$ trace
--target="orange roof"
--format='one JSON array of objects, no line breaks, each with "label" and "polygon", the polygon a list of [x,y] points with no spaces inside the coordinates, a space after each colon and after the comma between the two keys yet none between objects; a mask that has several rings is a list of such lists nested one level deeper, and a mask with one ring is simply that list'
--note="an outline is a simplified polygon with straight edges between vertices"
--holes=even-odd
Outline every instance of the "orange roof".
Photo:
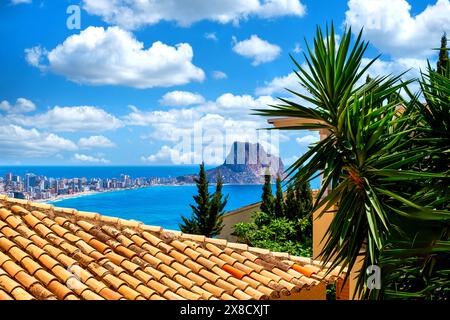
[{"label": "orange roof", "polygon": [[325,277],[325,270],[321,268],[319,262],[283,253],[275,253],[264,249],[254,248],[220,239],[207,238],[145,225],[136,221],[104,216],[99,214],[55,207],[47,204],[41,204],[0,196],[0,299],[94,299],[131,299],[135,300],[148,299],[273,299],[309,288],[321,282],[334,281],[339,273],[335,270]]}]

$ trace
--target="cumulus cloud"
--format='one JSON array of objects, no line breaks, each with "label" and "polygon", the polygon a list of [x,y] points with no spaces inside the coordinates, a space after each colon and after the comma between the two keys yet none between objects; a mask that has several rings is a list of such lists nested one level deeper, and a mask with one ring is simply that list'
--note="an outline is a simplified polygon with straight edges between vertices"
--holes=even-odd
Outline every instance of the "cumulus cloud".
[{"label": "cumulus cloud", "polygon": [[[423,59],[405,58],[400,58],[392,61],[388,61],[379,59],[373,63],[366,73],[373,77],[391,74],[397,75],[408,70],[411,70],[407,73],[407,77],[411,78],[420,76],[420,70],[425,70],[427,66],[427,61]],[[366,66],[372,59],[366,58],[362,58],[362,66]],[[363,81],[365,78],[363,75]]]},{"label": "cumulus cloud", "polygon": [[237,42],[236,38],[233,38],[234,45],[233,47],[233,51],[240,55],[253,60],[251,64],[255,66],[272,61],[278,57],[281,51],[280,47],[260,38],[256,35],[252,35],[249,39]]},{"label": "cumulus cloud", "polygon": [[429,5],[421,12],[415,15],[411,15],[411,5],[405,0],[379,0],[375,1],[357,0],[348,0],[348,7],[345,22],[353,27],[355,32],[364,26],[364,37],[369,40],[379,49],[384,53],[388,53],[397,58],[425,58],[434,52],[431,49],[436,47],[438,43],[443,31],[450,31],[450,0],[437,0],[435,4]]},{"label": "cumulus cloud", "polygon": [[112,148],[116,146],[111,140],[104,136],[100,135],[101,136],[92,136],[85,138],[80,138],[78,145],[82,148],[88,149],[95,148]]},{"label": "cumulus cloud", "polygon": [[277,153],[280,136],[276,131],[269,132],[257,129],[267,126],[263,118],[247,116],[251,108],[264,106],[270,101],[274,100],[270,97],[260,97],[256,98],[249,95],[234,95],[229,92],[220,96],[215,101],[208,101],[203,104],[190,108],[147,111],[141,110],[135,107],[131,107],[131,111],[123,120],[129,125],[144,126],[149,129],[149,133],[141,135],[141,139],[152,141],[156,140],[173,143],[161,148],[157,153],[143,156],[142,161],[153,163],[182,163],[186,164],[199,163],[203,161],[210,164],[222,163],[228,151],[230,145],[235,141],[244,141],[259,142],[273,154]]},{"label": "cumulus cloud", "polygon": [[61,132],[90,131],[104,131],[116,129],[123,126],[122,121],[102,109],[91,106],[83,106],[63,107],[55,106],[55,107],[43,113],[27,117],[23,116],[10,118],[10,120],[15,122],[23,126],[31,126],[39,128],[43,128]]},{"label": "cumulus cloud", "polygon": [[41,70],[61,75],[74,82],[92,85],[119,85],[139,88],[166,87],[185,84],[194,81],[203,81],[205,76],[203,70],[192,64],[193,54],[192,47],[187,43],[181,43],[171,47],[159,41],[153,43],[150,48],[145,49],[143,43],[138,41],[132,34],[118,27],[110,27],[106,29],[102,27],[89,27],[78,34],[70,36],[61,44],[49,51],[40,47],[25,49],[26,59],[30,65],[40,68]]},{"label": "cumulus cloud", "polygon": [[297,89],[301,86],[298,84],[299,80],[297,76],[294,72],[287,74],[289,75],[276,77],[271,80],[267,82],[263,86],[256,88],[255,93],[258,95],[271,95],[277,93],[287,93],[286,88],[292,90]]},{"label": "cumulus cloud", "polygon": [[36,67],[42,70],[45,70],[44,62],[46,55],[47,57],[48,52],[46,49],[40,46],[36,46],[34,47],[25,49],[25,58],[28,63],[32,66]]},{"label": "cumulus cloud", "polygon": [[275,99],[268,95],[264,95],[256,98],[250,95],[235,95],[231,93],[225,93],[220,96],[212,103],[206,104],[199,109],[209,112],[214,112],[224,114],[232,115],[238,117],[244,118],[248,117],[255,118],[254,116],[250,115],[252,109],[259,108],[264,108],[271,104],[277,103]]},{"label": "cumulus cloud", "polygon": [[[363,84],[366,80],[367,75],[370,75],[372,78],[385,75],[398,75],[406,71],[402,78],[403,80],[407,80],[416,78],[420,77],[420,70],[425,70],[427,67],[427,62],[425,59],[403,58],[400,58],[389,61],[379,59],[372,64],[371,66],[361,78],[358,84]],[[409,87],[413,92],[418,92],[420,88],[419,84],[415,82],[409,85]],[[362,58],[362,67],[366,66],[372,59],[366,58]]]},{"label": "cumulus cloud", "polygon": [[251,120],[261,124],[265,123],[262,118],[255,117],[250,115],[252,109],[265,107],[269,104],[273,104],[277,101],[270,96],[254,97],[250,95],[235,95],[231,93],[226,93],[219,96],[215,101],[208,101],[191,108],[178,108],[167,110],[160,110],[144,111],[134,106],[130,106],[131,112],[123,118],[124,124],[134,126],[161,126],[168,124],[181,127],[186,126],[192,127],[193,123],[199,120],[206,115],[216,115],[233,118],[237,120]]},{"label": "cumulus cloud", "polygon": [[182,126],[184,122],[190,122],[194,121],[200,117],[200,113],[194,109],[173,109],[166,111],[159,110],[149,111],[145,111],[141,110],[134,106],[130,106],[131,110],[129,114],[124,117],[124,121],[127,125],[138,126],[144,126],[167,123],[178,125]]},{"label": "cumulus cloud", "polygon": [[165,145],[159,149],[156,153],[148,156],[141,156],[141,161],[145,163],[154,164],[165,164],[169,163],[176,164],[183,164],[192,163],[194,155],[194,152],[181,152],[180,150]]},{"label": "cumulus cloud", "polygon": [[172,1],[160,0],[147,1],[135,0],[83,0],[84,8],[88,13],[101,16],[103,20],[109,23],[121,26],[128,29],[135,29],[142,26],[155,24],[161,21],[174,21],[182,26],[188,26],[196,22],[203,20],[208,20],[224,24],[227,23],[237,23],[250,17],[271,18],[285,16],[303,16],[306,11],[306,7],[298,0],[229,0],[225,1],[221,0],[197,1],[176,0]]},{"label": "cumulus cloud", "polygon": [[25,113],[34,111],[36,108],[35,104],[31,101],[25,98],[18,98],[15,103],[16,104],[12,104],[6,100],[0,102],[0,111],[3,111],[7,113]]},{"label": "cumulus cloud", "polygon": [[200,104],[204,102],[205,100],[203,96],[199,94],[186,91],[172,91],[165,94],[159,101],[161,105],[166,106],[187,106],[191,105]]},{"label": "cumulus cloud", "polygon": [[213,78],[217,80],[225,79],[227,78],[227,74],[221,71],[218,70],[213,72]]},{"label": "cumulus cloud", "polygon": [[260,142],[269,153],[276,155],[279,153],[278,144],[278,133],[256,130],[262,126],[258,121],[244,120],[239,120],[215,114],[207,114],[198,119],[194,124],[186,123],[181,126],[174,125],[169,123],[153,125],[153,134],[145,138],[148,139],[157,139],[173,143],[173,146],[164,146],[157,152],[149,156],[143,156],[140,160],[151,163],[161,163],[190,164],[204,162],[210,164],[222,164],[233,142],[237,141],[246,142]]},{"label": "cumulus cloud", "polygon": [[100,157],[95,157],[88,155],[76,153],[74,156],[74,160],[76,161],[90,163],[105,164],[110,163],[110,161],[104,158]]},{"label": "cumulus cloud", "polygon": [[206,39],[214,41],[218,41],[218,39],[215,32],[211,32],[209,33],[205,33],[204,36]]},{"label": "cumulus cloud", "polygon": [[296,138],[296,142],[301,146],[308,146],[313,143],[318,142],[320,139],[320,137],[318,133],[316,132],[313,133],[315,134],[309,134],[302,137],[298,137]]},{"label": "cumulus cloud", "polygon": [[54,155],[62,151],[72,151],[77,149],[76,144],[69,140],[52,133],[45,133],[41,132],[36,129],[26,129],[20,126],[9,124],[9,125],[0,125],[0,148],[2,157],[42,157]]},{"label": "cumulus cloud", "polygon": [[[404,58],[400,58],[396,59],[390,60],[377,59],[361,78],[358,84],[363,84],[365,81],[368,74],[373,78],[379,76],[385,76],[390,74],[394,75],[398,75],[406,71],[409,71],[404,75],[403,79],[412,79],[420,76],[420,70],[425,70],[428,62],[424,59]],[[264,95],[268,96],[276,94],[283,94],[291,99],[298,100],[299,98],[293,95],[285,89],[289,89],[307,96],[311,95],[299,82],[297,75],[293,72],[292,72],[284,76],[279,76],[265,82],[263,86],[257,87],[255,90],[255,94],[259,96]],[[361,60],[361,68],[365,67],[372,59],[366,57]],[[310,105],[308,101],[302,100],[303,105]],[[309,70],[306,64],[302,64],[302,66],[305,70]],[[417,85],[412,85],[412,88],[418,89]]]}]

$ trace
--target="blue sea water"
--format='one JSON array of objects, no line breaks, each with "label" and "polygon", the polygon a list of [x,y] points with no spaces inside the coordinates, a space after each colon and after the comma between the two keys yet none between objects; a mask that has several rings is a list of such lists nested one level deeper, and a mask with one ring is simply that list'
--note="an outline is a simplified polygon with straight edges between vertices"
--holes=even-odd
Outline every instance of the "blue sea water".
[{"label": "blue sea water", "polygon": [[[178,229],[178,224],[181,220],[181,215],[190,216],[192,211],[189,205],[194,203],[192,196],[196,194],[197,190],[195,185],[184,185],[182,186],[154,186],[138,189],[114,191],[70,198],[51,202],[58,206],[73,208],[84,211],[91,211],[106,215],[141,221],[146,224],[160,226],[169,229]],[[8,167],[0,167],[0,177],[9,172],[22,176],[27,173],[32,173],[54,178],[71,178],[76,177],[97,178],[119,178],[121,174],[127,174],[133,178],[142,177],[174,177],[198,172],[198,166],[51,166],[12,166]],[[260,201],[262,190],[262,185],[225,185],[223,189],[224,194],[230,196],[225,210],[228,211]],[[317,179],[311,184],[312,188],[317,188],[320,180]],[[214,192],[214,186],[211,186],[210,192]]]},{"label": "blue sea water", "polygon": [[[192,196],[196,194],[196,186],[190,185],[184,185],[182,186],[154,186],[138,189],[117,191],[65,199],[54,202],[50,202],[57,206],[74,208],[85,211],[93,211],[98,212],[104,215],[115,216],[126,219],[132,219],[144,222],[145,224],[152,225],[161,226],[165,228],[178,230],[178,223],[182,221],[180,215],[190,216],[192,211],[189,205],[194,203]],[[240,207],[246,205],[260,201],[262,186],[258,185],[224,185],[223,190],[224,194],[229,194],[229,199],[225,210],[232,210]],[[214,192],[214,187],[211,187],[209,191]]]}]

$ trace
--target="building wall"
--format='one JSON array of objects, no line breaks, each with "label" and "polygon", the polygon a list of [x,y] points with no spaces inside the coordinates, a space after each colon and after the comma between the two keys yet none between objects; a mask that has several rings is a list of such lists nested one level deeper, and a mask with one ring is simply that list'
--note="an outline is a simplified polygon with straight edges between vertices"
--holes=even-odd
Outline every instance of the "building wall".
[{"label": "building wall", "polygon": [[326,238],[324,237],[330,224],[334,217],[335,208],[333,207],[331,208],[319,218],[320,214],[324,208],[322,207],[313,213],[313,259],[317,259],[324,246],[326,242]]},{"label": "building wall", "polygon": [[232,234],[234,230],[234,225],[241,222],[251,222],[251,212],[259,211],[261,203],[262,202],[258,202],[253,204],[236,209],[225,214],[223,218],[223,224],[224,226],[218,238],[225,239],[232,242],[237,242],[237,237],[233,236]]}]

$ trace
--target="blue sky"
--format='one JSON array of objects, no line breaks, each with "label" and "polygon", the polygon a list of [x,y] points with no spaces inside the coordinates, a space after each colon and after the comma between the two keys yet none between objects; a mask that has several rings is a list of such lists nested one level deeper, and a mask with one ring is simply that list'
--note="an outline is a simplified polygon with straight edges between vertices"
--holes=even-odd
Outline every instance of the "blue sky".
[{"label": "blue sky", "polygon": [[[115,0],[52,1],[48,0],[3,0],[0,5],[0,35],[3,45],[0,56],[0,165],[21,164],[52,164],[75,165],[84,164],[137,165],[198,163],[200,159],[212,164],[222,162],[229,142],[236,140],[254,140],[257,128],[266,127],[265,119],[249,115],[250,109],[275,102],[276,97],[290,97],[283,87],[300,90],[292,74],[293,67],[288,55],[293,53],[302,63],[301,52],[305,39],[311,41],[317,24],[322,26],[333,20],[340,35],[344,25],[350,25],[356,30],[365,25],[365,39],[372,43],[366,55],[367,60],[382,52],[382,58],[368,71],[373,76],[389,73],[398,73],[410,68],[409,77],[415,77],[429,58],[434,63],[437,54],[429,49],[437,46],[442,32],[450,32],[450,0],[429,1],[419,0],[353,0],[345,1],[305,0],[153,1]],[[278,153],[288,163],[304,152],[308,144],[317,140],[318,134],[311,132],[293,132],[262,138],[270,152]],[[66,23],[69,16],[66,11],[70,5],[79,5],[81,29],[69,29]],[[201,132],[203,148],[192,148],[194,132]]]}]

